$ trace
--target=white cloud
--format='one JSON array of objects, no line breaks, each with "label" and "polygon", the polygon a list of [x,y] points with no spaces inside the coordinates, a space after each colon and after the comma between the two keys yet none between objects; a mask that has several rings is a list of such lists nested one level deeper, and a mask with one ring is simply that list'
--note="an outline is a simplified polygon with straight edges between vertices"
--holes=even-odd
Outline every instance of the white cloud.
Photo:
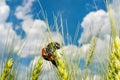
[{"label": "white cloud", "polygon": [[32,3],[36,0],[23,0],[23,2],[22,6],[18,6],[16,9],[16,10],[15,14],[18,19],[22,19],[22,20],[30,18],[32,18],[32,15],[28,13],[32,12],[31,11]]},{"label": "white cloud", "polygon": [[97,62],[104,62],[108,60],[109,55],[110,43],[109,45],[110,41],[110,35],[106,35],[106,38],[103,40],[99,38],[98,39],[96,48],[95,57],[94,61]]},{"label": "white cloud", "polygon": [[[67,46],[63,46],[63,50],[65,51],[66,56],[70,56],[74,57],[75,59],[76,56],[80,56],[81,52],[80,48],[74,45],[69,45]],[[61,52],[60,52],[60,53],[64,54]],[[62,50],[62,49],[61,48],[61,50]],[[68,58],[69,58],[70,57],[68,57]]]},{"label": "white cloud", "polygon": [[86,54],[87,51],[90,45],[90,41],[92,37],[92,36],[96,36],[100,28],[101,28],[100,38],[99,36],[97,39],[97,43],[95,51],[94,62],[103,62],[107,60],[108,58],[109,49],[110,33],[110,25],[109,20],[108,13],[103,10],[97,10],[99,11],[91,12],[85,16],[82,23],[81,24],[81,25],[83,29],[83,31],[79,40],[79,44],[82,44],[81,49],[83,53],[83,58],[85,58]]},{"label": "white cloud", "polygon": [[82,43],[88,43],[90,41],[91,37],[97,35],[99,29],[102,28],[100,37],[103,38],[104,38],[104,37],[106,34],[110,34],[110,29],[109,20],[107,12],[106,12],[102,10],[99,10],[95,12],[91,12],[85,16],[85,19],[84,17],[82,24],[81,22],[82,29],[83,27],[83,32],[80,39],[79,40],[80,45]]},{"label": "white cloud", "polygon": [[1,23],[5,22],[9,15],[10,10],[9,6],[5,3],[5,0],[2,0],[0,3],[0,23]]},{"label": "white cloud", "polygon": [[0,23],[0,33],[1,31],[0,36],[0,46],[1,44],[0,49],[0,54],[4,52],[5,45],[7,50],[5,51],[7,52],[8,51],[13,47],[14,49],[15,44],[16,46],[19,41],[20,43],[20,37],[16,35],[16,34],[12,28],[12,23],[3,23],[5,24]]},{"label": "white cloud", "polygon": [[14,38],[19,39],[16,34],[13,30],[12,28],[13,24],[9,22],[6,22],[6,20],[7,20],[10,13],[10,9],[8,5],[6,4],[5,0],[2,0],[0,3],[0,33],[1,31],[0,36],[0,46],[1,44],[0,49],[0,54],[3,53],[5,45],[7,44],[7,48],[9,51],[8,47],[9,49],[12,42],[13,44],[12,40],[13,41],[12,39]]},{"label": "white cloud", "polygon": [[88,43],[89,44],[85,44],[81,46],[81,51],[83,55],[81,56],[84,58],[85,58],[87,51],[89,48],[90,44]]}]

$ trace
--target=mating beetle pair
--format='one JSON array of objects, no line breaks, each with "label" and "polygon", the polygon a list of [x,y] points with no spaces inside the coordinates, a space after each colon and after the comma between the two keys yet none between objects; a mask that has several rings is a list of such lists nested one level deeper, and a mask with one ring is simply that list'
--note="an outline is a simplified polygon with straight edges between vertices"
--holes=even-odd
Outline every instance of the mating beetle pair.
[{"label": "mating beetle pair", "polygon": [[58,49],[60,49],[60,44],[56,42],[53,42],[49,43],[46,47],[42,49],[42,57],[46,60],[53,62],[51,63],[54,64],[56,66],[57,66],[55,61],[55,57],[54,52]]}]

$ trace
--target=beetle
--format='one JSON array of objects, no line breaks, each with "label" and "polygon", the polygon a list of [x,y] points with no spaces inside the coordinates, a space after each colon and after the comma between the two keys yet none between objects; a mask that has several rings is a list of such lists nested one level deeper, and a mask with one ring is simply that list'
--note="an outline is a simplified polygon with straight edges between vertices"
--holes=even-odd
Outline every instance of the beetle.
[{"label": "beetle", "polygon": [[52,42],[50,43],[44,48],[42,48],[42,57],[46,60],[51,61],[53,65],[57,66],[55,61],[55,57],[54,52],[59,49],[60,49],[60,44],[56,42]]}]

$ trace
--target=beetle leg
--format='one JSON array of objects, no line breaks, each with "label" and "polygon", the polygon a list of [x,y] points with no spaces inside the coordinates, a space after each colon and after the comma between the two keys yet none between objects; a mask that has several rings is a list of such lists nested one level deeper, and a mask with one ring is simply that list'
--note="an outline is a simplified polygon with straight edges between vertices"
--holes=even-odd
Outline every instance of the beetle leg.
[{"label": "beetle leg", "polygon": [[46,53],[45,49],[43,47],[42,52],[42,56],[45,60],[49,60],[48,55]]},{"label": "beetle leg", "polygon": [[55,60],[51,61],[53,65],[55,65],[57,67]]}]

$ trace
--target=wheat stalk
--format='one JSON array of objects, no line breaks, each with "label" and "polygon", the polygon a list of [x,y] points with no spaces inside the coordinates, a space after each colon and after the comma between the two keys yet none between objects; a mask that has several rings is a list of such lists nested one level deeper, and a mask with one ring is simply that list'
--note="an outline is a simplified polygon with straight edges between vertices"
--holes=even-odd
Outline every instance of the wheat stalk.
[{"label": "wheat stalk", "polygon": [[116,26],[113,14],[113,11],[110,4],[109,4],[108,0],[107,0],[106,4],[107,3],[108,14],[111,27],[111,35],[114,39],[116,36]]}]

